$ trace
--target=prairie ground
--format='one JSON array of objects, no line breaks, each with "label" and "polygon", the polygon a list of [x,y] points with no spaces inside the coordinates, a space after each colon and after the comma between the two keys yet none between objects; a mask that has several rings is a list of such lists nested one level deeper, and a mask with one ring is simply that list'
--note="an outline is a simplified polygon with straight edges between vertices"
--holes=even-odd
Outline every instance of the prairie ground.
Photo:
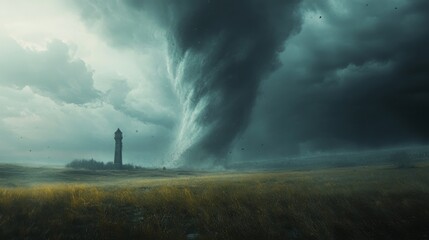
[{"label": "prairie ground", "polygon": [[36,168],[0,165],[0,239],[423,239],[429,239],[429,165],[423,163],[413,168],[398,169],[392,166],[377,166],[293,171],[237,172],[216,173],[166,170],[102,171],[71,170],[62,168]]}]

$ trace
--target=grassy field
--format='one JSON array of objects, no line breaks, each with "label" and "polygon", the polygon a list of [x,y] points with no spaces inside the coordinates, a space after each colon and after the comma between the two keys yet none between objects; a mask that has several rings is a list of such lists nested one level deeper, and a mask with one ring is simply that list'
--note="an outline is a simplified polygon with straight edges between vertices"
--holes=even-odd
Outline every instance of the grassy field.
[{"label": "grassy field", "polygon": [[28,168],[9,165],[0,165],[0,239],[423,239],[429,239],[429,164],[422,164],[414,168],[399,169],[389,166],[326,169],[298,171],[205,173],[201,172],[144,170],[124,172],[118,171],[104,171],[98,172],[42,168]]}]

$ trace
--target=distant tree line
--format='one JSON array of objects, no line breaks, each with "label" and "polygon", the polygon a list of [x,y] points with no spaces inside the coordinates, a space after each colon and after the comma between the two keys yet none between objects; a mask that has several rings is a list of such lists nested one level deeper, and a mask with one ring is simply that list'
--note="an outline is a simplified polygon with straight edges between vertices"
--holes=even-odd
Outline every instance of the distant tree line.
[{"label": "distant tree line", "polygon": [[66,165],[67,168],[81,169],[96,170],[115,170],[119,169],[123,170],[127,170],[142,169],[142,167],[140,166],[129,164],[123,164],[122,166],[118,166],[116,165],[112,162],[108,162],[106,163],[92,159],[88,160],[89,159],[76,159]]}]

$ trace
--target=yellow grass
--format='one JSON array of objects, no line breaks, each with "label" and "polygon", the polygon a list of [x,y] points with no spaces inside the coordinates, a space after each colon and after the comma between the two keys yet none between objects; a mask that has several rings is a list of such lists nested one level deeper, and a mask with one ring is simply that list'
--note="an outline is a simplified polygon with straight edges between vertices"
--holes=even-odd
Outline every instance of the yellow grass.
[{"label": "yellow grass", "polygon": [[200,239],[423,239],[429,235],[429,171],[427,166],[410,169],[398,169],[386,167],[332,169],[312,171],[210,174],[199,176],[150,179],[146,178],[121,179],[109,184],[47,184],[30,187],[0,188],[0,239],[171,239],[185,239],[188,234],[197,233]]}]

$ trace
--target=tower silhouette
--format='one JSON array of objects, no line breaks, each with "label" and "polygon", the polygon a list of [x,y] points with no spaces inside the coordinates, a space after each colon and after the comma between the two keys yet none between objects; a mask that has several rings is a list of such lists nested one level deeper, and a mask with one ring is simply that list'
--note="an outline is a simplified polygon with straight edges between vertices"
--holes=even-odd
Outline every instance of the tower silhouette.
[{"label": "tower silhouette", "polygon": [[114,163],[117,167],[121,167],[122,165],[122,142],[123,136],[121,130],[120,131],[119,127],[115,133],[114,140],[115,138],[115,148]]}]

